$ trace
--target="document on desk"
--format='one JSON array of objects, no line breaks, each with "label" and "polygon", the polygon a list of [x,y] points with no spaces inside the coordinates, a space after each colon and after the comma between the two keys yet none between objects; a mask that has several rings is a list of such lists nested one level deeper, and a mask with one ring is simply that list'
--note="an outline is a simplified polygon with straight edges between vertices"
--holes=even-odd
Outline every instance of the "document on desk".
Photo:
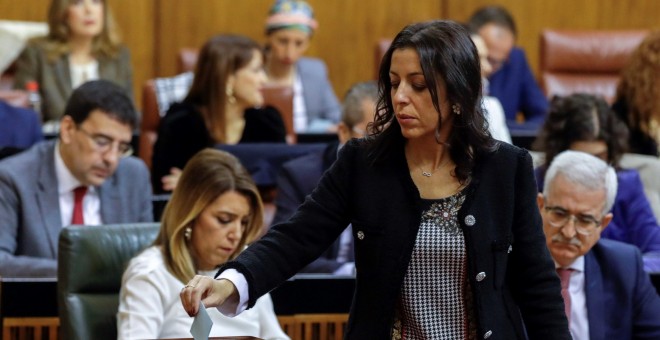
[{"label": "document on desk", "polygon": [[195,317],[191,327],[190,331],[193,336],[194,340],[208,340],[213,323],[207,311],[205,306],[200,302],[200,307],[198,313]]}]

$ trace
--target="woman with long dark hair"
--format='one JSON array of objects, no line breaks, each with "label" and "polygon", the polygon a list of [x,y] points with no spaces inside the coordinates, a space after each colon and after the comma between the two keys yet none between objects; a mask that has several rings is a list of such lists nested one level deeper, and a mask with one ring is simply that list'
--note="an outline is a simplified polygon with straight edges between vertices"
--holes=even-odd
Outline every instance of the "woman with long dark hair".
[{"label": "woman with long dark hair", "polygon": [[263,68],[263,54],[259,45],[249,38],[238,35],[219,35],[209,39],[201,49],[195,70],[193,84],[184,100],[171,106],[159,124],[158,138],[154,146],[152,176],[153,189],[157,192],[170,191],[174,189],[181,170],[193,155],[204,148],[220,144],[229,144],[263,142],[273,142],[284,143],[286,132],[280,113],[272,107],[256,108],[265,104],[261,89],[267,80]]},{"label": "woman with long dark hair", "polygon": [[481,76],[478,53],[466,29],[452,21],[432,21],[406,26],[395,38],[380,66],[378,114],[369,137],[347,143],[313,192],[289,221],[273,226],[263,238],[253,244],[235,260],[224,265],[215,280],[197,275],[179,293],[188,315],[196,315],[201,301],[207,306],[237,306],[237,311],[251,307],[258,297],[274,288],[321,254],[351,222],[355,243],[356,285],[346,336],[350,339],[507,339],[570,339],[558,277],[546,246],[538,209],[531,158],[527,151],[493,139],[488,132],[481,106]]}]

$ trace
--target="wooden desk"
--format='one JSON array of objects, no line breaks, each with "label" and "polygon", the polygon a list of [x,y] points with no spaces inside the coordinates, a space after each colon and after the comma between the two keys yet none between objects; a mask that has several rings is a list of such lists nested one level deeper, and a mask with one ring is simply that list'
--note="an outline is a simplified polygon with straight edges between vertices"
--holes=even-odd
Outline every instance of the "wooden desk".
[{"label": "wooden desk", "polygon": [[0,278],[0,325],[2,329],[2,339],[57,339],[59,321],[57,307],[57,278]]}]

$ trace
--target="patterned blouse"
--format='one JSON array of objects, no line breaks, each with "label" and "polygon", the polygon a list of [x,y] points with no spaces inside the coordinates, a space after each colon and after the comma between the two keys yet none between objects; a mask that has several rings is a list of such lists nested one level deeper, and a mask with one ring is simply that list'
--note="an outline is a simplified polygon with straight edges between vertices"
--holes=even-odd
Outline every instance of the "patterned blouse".
[{"label": "patterned blouse", "polygon": [[472,302],[472,295],[467,278],[467,254],[464,237],[457,218],[458,212],[466,198],[462,191],[454,195],[436,200],[424,200],[425,207],[413,252],[403,284],[391,339],[476,339],[476,327]]}]

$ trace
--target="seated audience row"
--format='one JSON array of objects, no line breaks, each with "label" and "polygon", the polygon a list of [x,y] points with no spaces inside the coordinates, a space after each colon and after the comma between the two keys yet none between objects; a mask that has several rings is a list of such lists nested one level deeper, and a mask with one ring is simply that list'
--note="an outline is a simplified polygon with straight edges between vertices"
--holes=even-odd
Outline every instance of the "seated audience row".
[{"label": "seated audience row", "polygon": [[[314,174],[297,194],[297,207],[320,179],[321,185],[290,220],[283,208],[281,222],[269,235],[271,242],[294,245],[290,232],[306,233],[309,243],[331,242],[329,233],[340,234],[338,225],[309,231],[293,228],[315,214],[314,224],[327,225],[340,220],[354,221],[346,216],[365,213],[340,201],[370,198],[385,204],[363,203],[372,218],[359,218],[359,230],[348,229],[334,242],[345,259],[351,257],[345,250],[353,235],[362,243],[367,232],[369,240],[357,253],[363,263],[357,275],[368,281],[379,275],[368,264],[375,258],[364,253],[379,234],[364,225],[388,216],[383,225],[402,217],[396,210],[385,210],[393,197],[414,193],[420,207],[442,211],[453,220],[444,232],[475,225],[475,214],[458,221],[460,210],[491,202],[472,185],[482,180],[494,186],[496,181],[517,172],[493,166],[491,171],[503,170],[499,177],[474,165],[504,162],[488,155],[496,154],[529,171],[529,157],[519,149],[494,141],[486,129],[487,114],[479,109],[478,53],[462,26],[449,22],[437,21],[410,26],[398,35],[381,69],[381,98],[376,98],[375,84],[359,84],[348,93],[339,132],[340,143],[363,135],[369,113],[377,118],[369,137],[349,144],[338,157],[339,144],[328,146],[324,153],[288,164],[282,178],[295,180],[303,169],[294,164],[315,162]],[[259,89],[265,82],[259,45],[240,36],[223,35],[212,38],[202,49],[191,89],[184,102],[171,107],[161,126],[159,154],[165,159],[178,143],[203,138],[176,169],[156,179],[175,191],[166,209],[158,240],[129,263],[123,282],[117,328],[121,338],[148,337],[185,337],[192,322],[183,312],[193,313],[201,292],[212,305],[219,304],[209,283],[218,266],[234,268],[220,277],[239,275],[231,305],[209,311],[218,326],[211,329],[214,336],[244,334],[274,339],[287,338],[278,325],[268,294],[258,298],[261,289],[251,291],[254,278],[247,265],[231,262],[258,236],[263,214],[261,199],[249,174],[234,157],[220,151],[204,149],[217,143],[234,143],[243,139],[249,130],[246,110],[263,102]],[[86,82],[73,91],[61,120],[59,140],[41,143],[22,154],[0,163],[0,214],[10,227],[0,230],[0,257],[3,263],[0,276],[48,276],[54,273],[58,230],[67,225],[151,221],[150,183],[144,163],[130,158],[130,138],[138,117],[125,90],[108,80]],[[604,333],[619,337],[648,335],[656,338],[660,329],[652,317],[660,310],[660,301],[643,270],[638,249],[605,240],[596,243],[612,218],[610,211],[617,189],[615,173],[602,161],[572,153],[549,157],[545,191],[537,197],[549,250],[558,267],[571,267],[572,292],[561,286],[571,333],[577,339]],[[609,126],[617,137],[626,135],[603,101],[589,96],[579,95],[555,100],[542,137],[549,141],[553,126],[563,126],[556,131],[569,148],[607,155],[606,160],[615,162],[621,154],[620,144],[607,144]],[[389,306],[398,321],[389,330],[433,335],[433,325],[415,326],[415,316],[423,310],[415,299],[416,292],[428,293],[414,275],[407,275],[401,266],[397,272],[404,310]],[[618,320],[625,326],[612,330],[592,320],[595,300],[583,292],[588,283],[602,281],[620,291]],[[415,30],[434,44],[452,34],[460,43],[436,57],[450,75],[438,73],[443,81],[425,78],[420,68],[424,62],[408,35]],[[457,312],[434,305],[440,319],[458,325],[478,323],[454,334],[477,336],[485,324],[504,334],[521,336],[521,320],[497,325],[477,316],[468,304]],[[407,250],[412,272],[424,269],[423,251],[416,246],[430,240],[429,227],[444,221],[425,212],[419,230],[422,240],[410,239],[415,247]],[[633,233],[628,218],[612,234],[649,251],[657,251],[655,237],[640,236],[658,224],[641,226]],[[510,230],[518,238],[509,264],[542,248],[530,231]],[[478,286],[476,296],[456,294],[457,301],[486,298],[490,293],[478,284],[491,273],[481,272],[456,281]],[[522,316],[537,336],[544,326],[560,333],[566,320],[555,312],[552,326],[526,314]],[[419,189],[373,186],[384,176],[394,176],[393,170],[407,170],[404,185]],[[569,127],[583,128],[580,124],[557,124],[554,112],[567,116],[574,109],[579,123],[591,123],[583,134],[566,131]],[[347,157],[358,158],[369,143],[381,143],[371,149],[379,159],[374,163],[346,164]],[[547,289],[556,283],[551,274],[543,276],[543,286],[526,287],[528,294],[546,291],[547,298],[557,300]],[[464,240],[454,233],[445,240],[453,250],[457,240],[470,252],[469,244],[478,236],[471,234]],[[642,195],[617,199],[651,211]],[[352,273],[353,263],[332,263],[330,272]],[[432,154],[429,172],[412,159],[424,159],[421,148]],[[466,78],[461,92],[444,83],[460,75]],[[514,296],[504,299],[534,314],[536,310]],[[625,218],[634,208],[622,207],[612,212]],[[534,265],[550,266],[546,254],[540,254]],[[354,326],[354,335],[371,328],[363,322]],[[254,307],[233,319],[221,315],[239,312],[246,306]],[[633,172],[631,184],[638,192],[642,184]],[[517,188],[533,184],[528,179],[515,179]],[[538,214],[530,210],[528,223],[539,222]],[[495,190],[513,200],[517,193]],[[512,253],[511,242],[497,246]],[[459,255],[450,250],[450,255],[467,259],[465,249]],[[443,268],[448,275],[456,274],[456,267]],[[603,314],[601,320],[613,320],[618,316]],[[181,294],[185,309],[178,305],[177,293]],[[612,262],[611,268],[596,270],[605,263]],[[393,162],[392,150],[398,152],[397,164]],[[425,84],[423,91],[414,86],[420,81]],[[268,117],[262,108],[256,118]],[[475,211],[478,221],[489,220]],[[468,69],[467,75],[458,74],[457,69]],[[390,189],[404,192],[392,197]],[[378,198],[371,191],[383,189]],[[290,251],[278,248],[283,257]],[[434,91],[427,83],[439,84]],[[350,117],[354,110],[361,120]],[[190,135],[176,137],[181,130]],[[607,175],[592,178],[593,172]],[[390,168],[373,165],[394,164]],[[466,138],[472,146],[462,145]]]},{"label": "seated audience row", "polygon": [[660,229],[643,189],[639,174],[636,170],[619,168],[619,160],[627,148],[628,132],[626,126],[620,121],[602,98],[584,94],[576,94],[571,96],[554,98],[551,104],[550,112],[536,144],[537,149],[545,153],[545,165],[536,169],[538,191],[543,191],[544,178],[547,167],[553,160],[556,155],[565,150],[576,150],[591,154],[614,166],[619,184],[612,210],[614,217],[608,228],[603,233],[603,237],[620,241],[635,245],[644,253],[660,252]]},{"label": "seated audience row", "polygon": [[[271,8],[265,25],[266,39],[264,55],[265,59],[264,68],[267,79],[266,86],[287,86],[293,89],[293,120],[295,132],[328,132],[334,130],[335,124],[339,121],[340,107],[328,78],[326,65],[319,59],[302,57],[309,46],[311,38],[318,26],[311,7],[305,1],[295,0],[277,0]],[[166,111],[173,102],[180,100],[191,86],[194,77],[190,71],[173,77],[156,79],[155,83],[158,106],[162,112]]]}]

